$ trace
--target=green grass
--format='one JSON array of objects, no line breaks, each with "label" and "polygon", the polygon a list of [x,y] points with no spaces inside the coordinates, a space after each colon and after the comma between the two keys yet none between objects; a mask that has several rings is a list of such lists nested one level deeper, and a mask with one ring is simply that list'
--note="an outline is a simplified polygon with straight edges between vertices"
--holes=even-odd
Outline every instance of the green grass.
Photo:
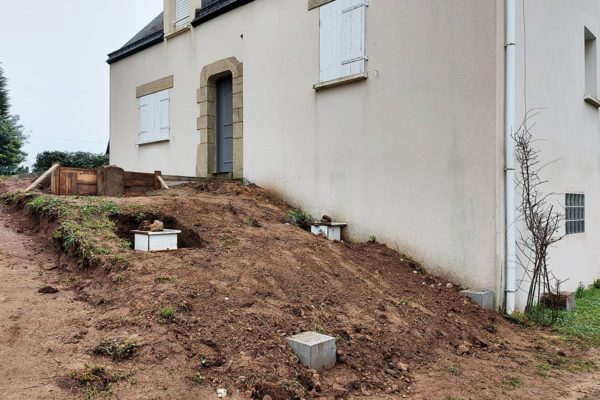
[{"label": "green grass", "polygon": [[506,376],[502,378],[502,385],[503,385],[509,389],[515,389],[520,387],[524,384],[523,383],[520,378],[512,376]]},{"label": "green grass", "polygon": [[171,306],[167,306],[159,308],[158,312],[159,318],[161,323],[165,323],[174,321],[176,317],[175,308]]},{"label": "green grass", "polygon": [[243,223],[248,226],[253,227],[261,227],[260,223],[254,218],[252,217],[246,217],[243,219]]},{"label": "green grass", "polygon": [[294,224],[305,230],[310,230],[310,224],[312,221],[311,215],[305,212],[300,209],[294,209],[289,211],[287,215],[289,221]]},{"label": "green grass", "polygon": [[120,381],[127,381],[132,384],[138,382],[134,375],[127,373],[113,371],[104,365],[94,364],[92,365],[86,365],[82,370],[76,371],[71,371],[70,377],[86,390],[83,397],[86,400],[93,400],[100,396],[104,398],[114,398],[112,387],[113,383]]},{"label": "green grass", "polygon": [[591,345],[600,346],[600,289],[593,286],[591,288],[581,291],[576,301],[576,307],[572,312],[561,311],[557,322],[554,328],[556,332],[568,338],[577,338]]},{"label": "green grass", "polygon": [[106,338],[94,349],[94,353],[106,356],[111,358],[114,360],[123,360],[131,357],[137,347],[135,340],[128,338]]},{"label": "green grass", "polygon": [[177,280],[177,276],[175,275],[159,275],[154,278],[154,282],[156,283],[167,282],[176,282]]},{"label": "green grass", "polygon": [[61,243],[64,250],[75,255],[83,266],[93,266],[105,256],[111,256],[106,260],[127,267],[129,263],[125,256],[120,254],[112,255],[114,250],[119,253],[124,249],[129,249],[130,243],[118,237],[116,233],[115,217],[122,215],[131,215],[142,218],[155,212],[136,205],[130,205],[124,209],[117,204],[101,197],[87,196],[59,196],[43,194],[28,194],[18,191],[4,193],[0,198],[4,202],[10,204],[23,204],[26,211],[32,214],[48,217],[58,222],[58,226],[51,236]]}]

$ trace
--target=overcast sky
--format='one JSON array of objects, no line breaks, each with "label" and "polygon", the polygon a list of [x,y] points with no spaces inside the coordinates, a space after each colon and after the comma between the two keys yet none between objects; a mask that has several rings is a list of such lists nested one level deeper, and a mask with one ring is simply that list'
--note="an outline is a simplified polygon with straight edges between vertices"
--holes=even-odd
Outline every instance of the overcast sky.
[{"label": "overcast sky", "polygon": [[28,154],[28,165],[32,164],[38,151],[56,150],[105,152],[109,134],[109,68],[106,62],[107,54],[119,48],[157,15],[162,9],[163,0],[0,0],[0,61],[8,82],[12,113],[20,115],[21,121],[30,137],[25,149]]}]

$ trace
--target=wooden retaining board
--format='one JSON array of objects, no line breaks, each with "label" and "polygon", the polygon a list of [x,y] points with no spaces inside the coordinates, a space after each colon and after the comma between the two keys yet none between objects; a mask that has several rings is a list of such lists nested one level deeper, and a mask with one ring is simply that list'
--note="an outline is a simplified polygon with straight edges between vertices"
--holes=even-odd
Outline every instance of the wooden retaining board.
[{"label": "wooden retaining board", "polygon": [[97,174],[95,170],[64,167],[58,167],[53,173],[51,177],[51,193],[59,195],[97,195]]}]

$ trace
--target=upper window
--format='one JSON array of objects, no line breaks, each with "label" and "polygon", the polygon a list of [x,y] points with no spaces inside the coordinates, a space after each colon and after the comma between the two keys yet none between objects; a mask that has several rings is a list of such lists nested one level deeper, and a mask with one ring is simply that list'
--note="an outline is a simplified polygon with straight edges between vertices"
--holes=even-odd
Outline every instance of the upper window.
[{"label": "upper window", "polygon": [[191,12],[190,5],[190,0],[176,0],[175,5],[175,18],[174,25],[176,29],[184,27],[190,22],[190,16]]},{"label": "upper window", "polygon": [[567,193],[565,201],[565,212],[566,216],[565,221],[566,221],[566,235],[585,232],[585,195],[583,194]]},{"label": "upper window", "polygon": [[320,7],[320,83],[347,77],[355,76],[364,73],[366,56],[365,47],[365,19],[367,0],[336,0]]},{"label": "upper window", "polygon": [[140,97],[139,100],[139,143],[145,143],[158,141],[169,140],[170,129],[169,118],[169,90],[167,89]]},{"label": "upper window", "polygon": [[585,100],[591,104],[599,106],[598,102],[597,83],[597,60],[596,37],[591,31],[586,28],[584,29],[585,57]]}]

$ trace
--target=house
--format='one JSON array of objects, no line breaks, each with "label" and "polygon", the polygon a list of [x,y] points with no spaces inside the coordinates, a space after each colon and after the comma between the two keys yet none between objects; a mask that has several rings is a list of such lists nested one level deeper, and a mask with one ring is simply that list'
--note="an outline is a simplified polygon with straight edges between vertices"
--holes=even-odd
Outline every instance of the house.
[{"label": "house", "polygon": [[558,160],[545,168],[546,189],[569,217],[560,228],[566,236],[551,252],[551,268],[564,282],[562,289],[571,290],[600,276],[600,127],[598,91],[597,40],[600,30],[600,3],[596,0],[370,0],[164,0],[164,11],[121,48],[110,54],[110,160],[126,169],[205,177],[224,175],[245,179],[272,190],[316,216],[326,214],[348,223],[347,236],[362,241],[371,236],[418,259],[434,272],[470,288],[492,290],[497,308],[509,311],[523,308],[527,278],[515,260],[515,239],[522,228],[516,221],[512,134],[530,108],[544,108],[536,118],[534,130],[544,161]]}]

